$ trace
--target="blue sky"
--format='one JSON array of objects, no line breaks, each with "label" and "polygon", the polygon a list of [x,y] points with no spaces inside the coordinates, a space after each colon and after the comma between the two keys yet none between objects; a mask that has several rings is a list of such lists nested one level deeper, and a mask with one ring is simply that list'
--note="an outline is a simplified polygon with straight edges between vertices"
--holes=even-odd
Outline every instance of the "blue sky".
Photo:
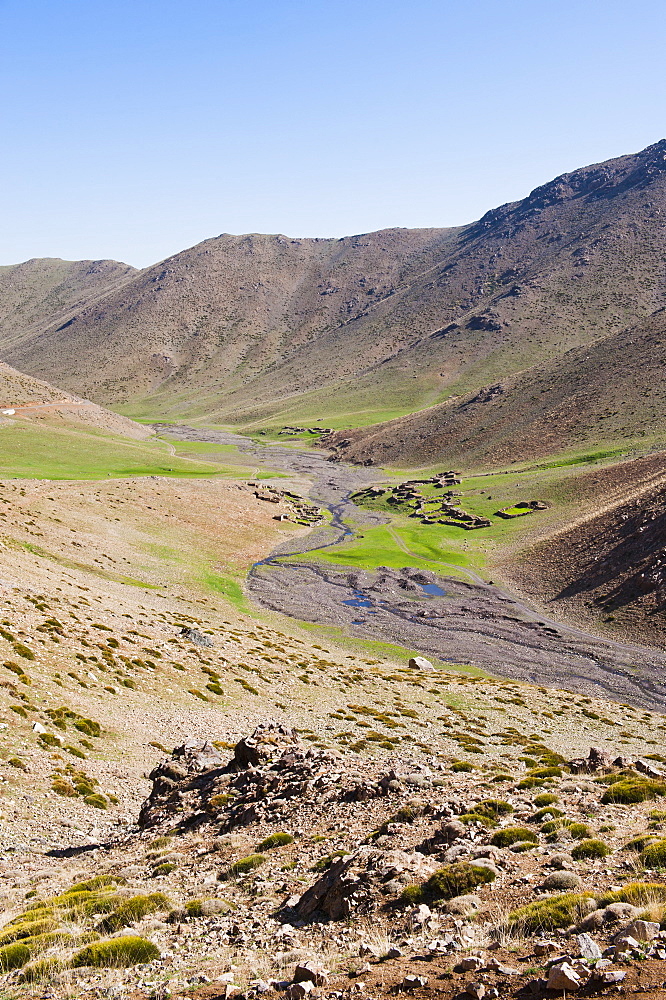
[{"label": "blue sky", "polygon": [[2,120],[0,264],[41,256],[120,259],[141,267],[220,232],[277,232],[305,236],[339,236],[393,226],[448,226],[471,221],[493,206],[519,198],[560,172],[642,148],[666,135],[665,5],[657,0],[594,0],[239,0],[0,0],[0,67]]}]

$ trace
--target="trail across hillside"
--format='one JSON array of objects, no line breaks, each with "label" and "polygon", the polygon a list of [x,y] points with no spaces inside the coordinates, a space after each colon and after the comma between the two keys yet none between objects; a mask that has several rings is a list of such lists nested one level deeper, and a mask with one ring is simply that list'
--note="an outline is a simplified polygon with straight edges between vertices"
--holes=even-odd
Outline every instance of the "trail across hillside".
[{"label": "trail across hillside", "polygon": [[331,522],[278,546],[270,556],[252,567],[247,580],[248,595],[259,604],[300,620],[336,627],[352,637],[394,644],[457,664],[470,664],[490,673],[617,700],[663,711],[666,707],[665,654],[656,649],[604,639],[551,618],[502,587],[486,583],[476,572],[441,562],[442,572],[437,574],[408,566],[418,559],[403,543],[405,566],[401,569],[360,570],[313,559],[312,554],[350,540],[358,529],[388,523],[386,516],[357,507],[350,498],[358,489],[380,478],[376,469],[327,462],[325,455],[288,446],[259,444],[230,432],[195,428],[154,425],[174,438],[235,445],[241,453],[251,455],[256,465],[308,479],[313,485],[309,496],[331,512]]}]

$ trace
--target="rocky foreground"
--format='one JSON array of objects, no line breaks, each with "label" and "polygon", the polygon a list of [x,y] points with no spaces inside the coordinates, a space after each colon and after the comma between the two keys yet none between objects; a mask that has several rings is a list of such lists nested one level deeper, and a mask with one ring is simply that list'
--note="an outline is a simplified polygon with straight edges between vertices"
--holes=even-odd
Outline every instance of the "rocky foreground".
[{"label": "rocky foreground", "polygon": [[[380,998],[402,990],[421,997],[496,997],[641,992],[652,997],[666,996],[666,838],[666,768],[659,754],[632,760],[593,748],[587,757],[567,761],[556,751],[525,736],[520,760],[508,774],[497,761],[446,763],[401,755],[380,761],[306,744],[285,724],[264,723],[230,749],[221,742],[191,741],[177,748],[151,772],[152,789],[135,824],[109,843],[52,853],[60,859],[58,892],[31,891],[4,913],[0,939],[0,964],[7,996],[255,997]],[[66,883],[67,857],[74,873],[85,863],[88,878]]]}]

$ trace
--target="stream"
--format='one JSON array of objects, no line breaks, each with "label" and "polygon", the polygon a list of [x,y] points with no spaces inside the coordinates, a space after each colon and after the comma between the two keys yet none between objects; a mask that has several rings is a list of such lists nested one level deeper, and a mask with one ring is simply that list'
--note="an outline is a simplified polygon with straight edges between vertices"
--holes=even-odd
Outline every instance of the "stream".
[{"label": "stream", "polygon": [[456,575],[446,576],[447,563],[438,574],[410,566],[410,552],[405,549],[403,566],[370,571],[311,557],[313,552],[329,550],[370,527],[389,523],[389,517],[357,507],[350,498],[357,490],[382,479],[380,470],[328,462],[325,454],[277,444],[262,445],[231,432],[158,424],[155,429],[183,439],[233,445],[259,469],[278,471],[311,483],[309,498],[331,514],[331,521],[284,543],[249,569],[245,592],[258,605],[300,620],[336,628],[352,638],[387,643],[405,649],[405,659],[414,652],[453,664],[469,664],[491,674],[619,701],[658,711],[666,710],[665,654],[656,649],[604,639],[550,617],[500,586],[487,583],[474,571],[451,566]]}]

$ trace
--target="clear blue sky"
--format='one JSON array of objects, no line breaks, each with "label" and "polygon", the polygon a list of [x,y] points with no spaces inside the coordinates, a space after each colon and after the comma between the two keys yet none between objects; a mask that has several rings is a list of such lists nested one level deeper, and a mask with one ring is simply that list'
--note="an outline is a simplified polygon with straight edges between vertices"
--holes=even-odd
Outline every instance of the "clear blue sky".
[{"label": "clear blue sky", "polygon": [[642,148],[666,135],[666,5],[660,0],[267,0],[0,0],[0,74],[2,89],[0,178],[3,201],[0,264],[39,256],[74,258],[114,257],[142,267],[219,232],[283,232],[290,235],[337,236],[393,226],[447,226],[472,221],[492,206],[521,197],[559,172]]}]

